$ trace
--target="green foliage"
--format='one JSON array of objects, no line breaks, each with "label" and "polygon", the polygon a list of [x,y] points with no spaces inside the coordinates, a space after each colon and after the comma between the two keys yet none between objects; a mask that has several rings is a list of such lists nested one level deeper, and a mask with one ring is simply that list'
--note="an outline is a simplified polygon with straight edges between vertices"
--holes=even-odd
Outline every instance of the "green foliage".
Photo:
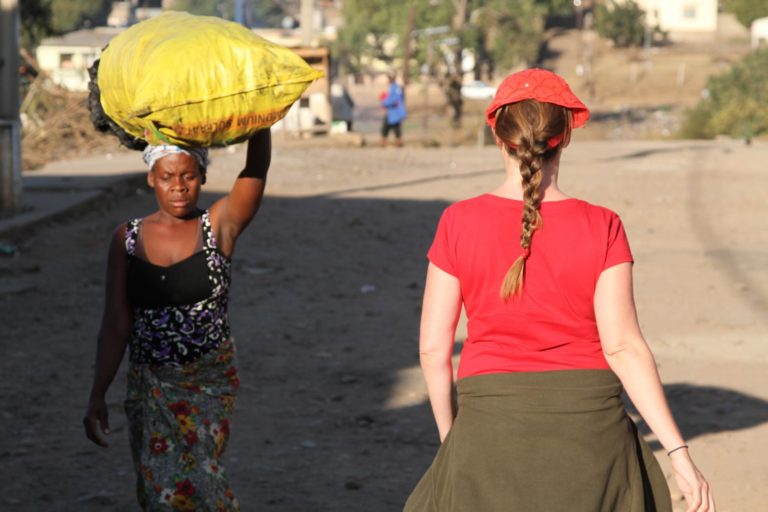
[{"label": "green foliage", "polygon": [[[282,19],[287,14],[283,6],[284,2],[280,2],[276,0],[247,0],[243,3],[246,10],[246,24],[256,26],[279,27]],[[184,11],[191,14],[207,16],[215,16],[230,20],[235,19],[235,0],[175,0],[172,8],[176,11]]]},{"label": "green foliage", "polygon": [[251,5],[253,17],[252,21],[254,26],[273,27],[280,27],[283,19],[288,13],[285,11],[280,2],[274,0],[268,1],[252,0]]},{"label": "green foliage", "polygon": [[545,10],[546,15],[565,15],[573,13],[574,9],[573,0],[536,0],[536,4]]},{"label": "green foliage", "polygon": [[[336,50],[341,62],[352,72],[362,72],[366,59],[378,59],[388,62],[403,55],[404,45],[407,37],[409,8],[413,8],[414,20],[413,31],[430,27],[451,25],[452,1],[442,0],[432,3],[427,1],[413,2],[406,0],[345,0],[342,12],[344,24],[339,33]],[[424,62],[426,55],[424,38],[414,37],[415,57],[420,63]],[[444,34],[435,38],[451,36]]]},{"label": "green foliage", "polygon": [[595,13],[596,30],[600,35],[613,41],[616,47],[639,46],[643,44],[645,33],[645,12],[632,0],[626,0],[619,3],[614,0],[610,0],[610,4],[598,4]]},{"label": "green foliage", "polygon": [[172,8],[176,11],[184,11],[192,14],[206,16],[217,16],[228,19],[232,17],[234,13],[234,0],[228,0],[220,2],[215,0],[175,0]]},{"label": "green foliage", "polygon": [[351,72],[361,72],[365,58],[388,58],[384,47],[386,37],[394,28],[389,10],[393,2],[382,1],[348,0],[344,2],[342,13],[344,18],[344,27],[339,31],[336,49],[338,57],[343,61]]},{"label": "green foliage", "polygon": [[753,21],[756,19],[768,16],[768,2],[765,0],[724,0],[721,2],[725,11],[732,13],[745,27],[750,28]]},{"label": "green foliage", "polygon": [[365,57],[391,60],[394,56],[385,43],[391,34],[402,34],[405,29],[405,2],[401,0],[345,0],[343,7],[344,26],[339,33],[339,43],[344,55],[351,60],[352,67],[359,68]]},{"label": "green foliage", "polygon": [[688,114],[681,132],[682,136],[694,138],[710,138],[719,134],[723,134],[739,138],[749,138],[762,134],[768,133],[768,111],[765,107],[768,103],[768,49],[762,49],[751,53],[740,62],[734,65],[727,72],[711,77],[708,81],[707,88],[709,95],[704,99]]},{"label": "green foliage", "polygon": [[[287,14],[283,6],[284,2],[276,0],[245,0],[246,15],[245,24],[249,26],[270,27],[279,27],[282,20]],[[176,0],[171,8],[175,11],[183,11],[200,16],[216,16],[232,21],[235,17],[235,0]]]},{"label": "green foliage", "polygon": [[708,121],[712,116],[711,107],[711,103],[706,101],[702,101],[694,108],[687,111],[684,116],[682,125],[677,135],[683,139],[710,139],[714,137],[715,133],[711,132],[709,128]]},{"label": "green foliage", "polygon": [[28,50],[32,50],[41,40],[52,33],[51,18],[51,11],[49,3],[45,0],[24,0],[20,5],[21,31],[21,45]]},{"label": "green foliage", "polygon": [[84,27],[105,25],[108,16],[111,9],[112,0],[49,0],[51,11],[51,22],[52,28],[55,32],[62,33],[70,32]]},{"label": "green foliage", "polygon": [[479,55],[485,56],[491,69],[501,68],[506,69],[522,64],[529,65],[535,62],[544,36],[544,17],[547,13],[548,7],[540,0],[519,0],[513,4],[504,0],[491,0],[477,3],[484,4],[474,11],[472,18],[476,43],[473,47]]},{"label": "green foliage", "polygon": [[[467,19],[461,28],[450,33],[434,36],[433,41],[456,36],[459,40],[459,45],[452,45],[451,50],[460,47],[472,49],[486,69],[507,68],[523,63],[532,64],[536,60],[543,37],[544,16],[572,4],[572,0],[520,0],[513,2],[506,0],[469,0],[467,4]],[[402,56],[407,27],[409,7],[414,9],[414,30],[432,27],[454,25],[455,0],[445,0],[410,2],[406,0],[345,0],[343,10],[344,26],[340,32],[336,50],[338,56],[350,71],[361,71],[366,59],[374,58],[389,61]],[[426,60],[427,37],[414,37],[414,58],[422,65]],[[448,55],[436,50],[435,57]],[[397,44],[393,49],[390,44],[394,38]],[[444,53],[449,47],[442,47]]]}]

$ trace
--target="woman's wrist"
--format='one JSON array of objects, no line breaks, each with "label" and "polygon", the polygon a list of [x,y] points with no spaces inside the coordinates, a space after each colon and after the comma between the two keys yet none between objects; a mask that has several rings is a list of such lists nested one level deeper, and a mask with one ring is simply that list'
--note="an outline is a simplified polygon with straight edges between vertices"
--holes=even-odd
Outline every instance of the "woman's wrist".
[{"label": "woman's wrist", "polygon": [[678,445],[667,451],[667,455],[671,457],[674,454],[686,453],[687,455],[688,449],[688,445],[683,443]]},{"label": "woman's wrist", "polygon": [[90,402],[104,400],[106,395],[106,389],[102,389],[102,387],[98,386],[94,386],[91,390],[89,397]]},{"label": "woman's wrist", "polygon": [[271,162],[271,133],[269,129],[265,129],[255,133],[249,140],[247,145],[246,160],[245,166],[239,176],[245,178],[257,178],[265,181]]}]

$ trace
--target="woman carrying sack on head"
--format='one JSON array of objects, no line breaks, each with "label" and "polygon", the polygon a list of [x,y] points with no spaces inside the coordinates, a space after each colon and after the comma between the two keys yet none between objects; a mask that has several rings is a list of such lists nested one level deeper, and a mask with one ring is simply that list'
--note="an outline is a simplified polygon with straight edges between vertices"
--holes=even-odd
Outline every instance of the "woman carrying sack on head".
[{"label": "woman carrying sack on head", "polygon": [[208,163],[208,149],[173,146],[146,146],[143,159],[149,168],[148,183],[155,191],[158,211],[118,226],[113,236],[108,257],[106,303],[98,340],[95,375],[84,423],[88,439],[106,448],[105,434],[110,434],[105,396],[128,346],[130,357],[125,408],[130,428],[130,442],[137,478],[137,494],[142,510],[231,511],[240,510],[220,462],[230,434],[230,419],[239,382],[234,358],[235,350],[228,322],[228,297],[231,262],[236,240],[257,212],[262,198],[271,157],[270,131],[258,131],[249,141],[245,166],[228,194],[205,211],[197,206]]},{"label": "woman carrying sack on head", "polygon": [[[667,404],[652,355],[638,326],[632,291],[632,257],[621,221],[615,212],[563,194],[557,183],[561,153],[570,141],[571,129],[584,125],[590,114],[559,75],[533,68],[509,76],[500,87],[486,114],[504,158],[506,180],[490,193],[456,203],[444,211],[430,250],[421,323],[420,356],[430,400],[442,444],[431,466],[405,504],[406,512],[670,512],[672,508],[667,484],[658,463],[626,413],[620,395],[625,390],[670,457],[675,478],[692,511],[715,511],[710,487],[695,466]],[[457,383],[458,407],[454,411],[452,357],[455,329],[463,304],[468,318],[468,336],[461,354]]]}]

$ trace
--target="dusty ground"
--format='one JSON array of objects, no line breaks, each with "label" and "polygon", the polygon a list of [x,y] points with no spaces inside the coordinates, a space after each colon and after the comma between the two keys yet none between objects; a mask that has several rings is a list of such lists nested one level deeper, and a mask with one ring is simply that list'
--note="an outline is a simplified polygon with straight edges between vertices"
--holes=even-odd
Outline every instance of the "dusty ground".
[{"label": "dusty ground", "polygon": [[[268,196],[255,222],[241,240],[235,258],[231,319],[238,344],[242,382],[227,465],[244,511],[397,511],[431,459],[438,444],[417,366],[417,330],[426,251],[441,210],[451,202],[490,190],[501,177],[496,149],[305,149],[293,145],[275,150]],[[646,336],[656,353],[671,402],[698,463],[713,482],[721,511],[741,512],[767,509],[768,349],[768,202],[767,145],[745,146],[734,143],[596,143],[575,141],[563,161],[561,182],[567,192],[616,209],[624,219],[636,257],[637,301]],[[0,295],[1,357],[0,509],[27,511],[127,511],[136,509],[122,400],[125,385],[122,371],[108,396],[113,431],[108,451],[90,445],[81,432],[102,299],[103,272],[108,238],[115,224],[153,209],[153,197],[141,190],[95,210],[53,223],[20,240],[21,256],[0,261],[4,293]],[[203,202],[209,203],[230,184],[244,155],[240,150],[217,155]]]}]

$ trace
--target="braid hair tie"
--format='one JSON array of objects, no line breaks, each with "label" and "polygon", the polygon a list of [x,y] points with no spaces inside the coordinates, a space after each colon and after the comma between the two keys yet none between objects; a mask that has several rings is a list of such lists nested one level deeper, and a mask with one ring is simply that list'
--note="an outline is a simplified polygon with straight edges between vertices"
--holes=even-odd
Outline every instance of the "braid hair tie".
[{"label": "braid hair tie", "polygon": [[530,247],[525,247],[524,249],[523,247],[523,252],[522,256],[524,260],[527,260],[529,258],[530,254]]},{"label": "braid hair tie", "polygon": [[668,457],[669,456],[673,453],[679,450],[683,449],[687,449],[689,448],[688,445],[684,444],[683,444],[667,452]]}]

